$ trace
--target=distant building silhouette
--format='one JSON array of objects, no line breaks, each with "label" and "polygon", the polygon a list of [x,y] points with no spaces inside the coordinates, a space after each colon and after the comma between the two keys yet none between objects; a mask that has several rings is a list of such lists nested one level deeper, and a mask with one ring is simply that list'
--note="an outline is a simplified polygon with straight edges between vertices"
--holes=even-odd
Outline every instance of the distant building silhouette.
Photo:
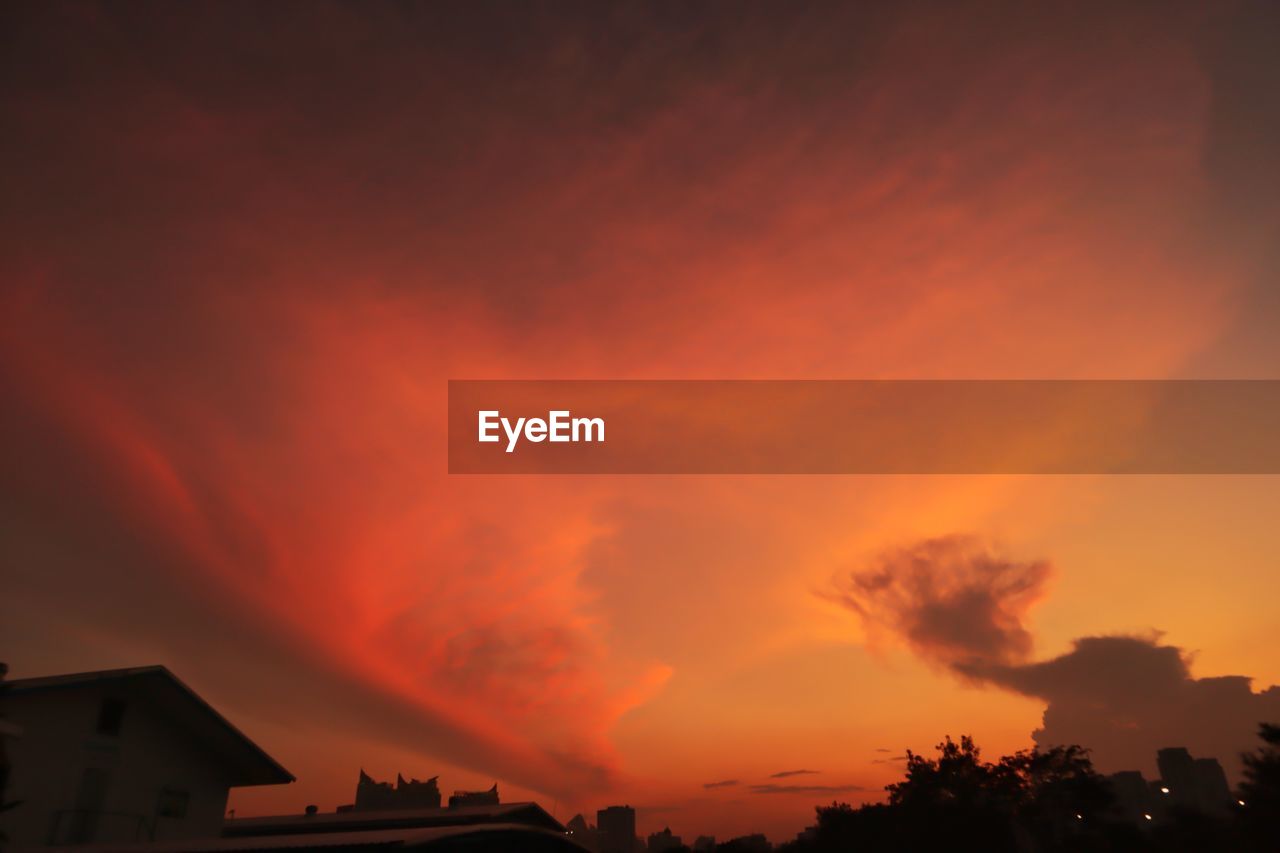
[{"label": "distant building silhouette", "polygon": [[600,853],[634,853],[636,846],[635,809],[628,805],[606,807],[597,812],[597,834]]},{"label": "distant building silhouette", "polygon": [[140,841],[175,841],[217,837],[222,829],[229,787],[291,783],[295,778],[163,666],[153,666],[7,681],[0,710],[14,735],[5,746],[11,768],[5,799],[21,803],[0,814],[0,828],[16,847],[76,843],[111,845]]},{"label": "distant building silhouette", "polygon": [[693,843],[692,850],[698,853],[707,853],[707,851],[713,851],[716,845],[716,840],[714,836],[706,835],[699,835]]},{"label": "distant building silhouette", "polygon": [[650,834],[647,840],[647,848],[650,853],[661,853],[683,847],[683,843],[681,837],[673,834],[668,826],[661,831]]},{"label": "distant building silhouette", "polygon": [[1228,811],[1232,800],[1224,771],[1216,758],[1204,758],[1194,759],[1185,747],[1160,749],[1157,755],[1157,762],[1163,786],[1168,788],[1170,797],[1175,805],[1206,813],[1224,813]]},{"label": "distant building silhouette", "polygon": [[376,781],[361,769],[359,776],[354,803],[350,810],[361,812],[412,809],[432,809],[441,807],[441,794],[437,783],[438,777],[432,777],[424,782],[414,779],[406,780],[398,772],[395,787],[389,783]]},{"label": "distant building silhouette", "polygon": [[1216,757],[1195,758],[1197,789],[1203,810],[1210,811],[1224,807],[1229,808],[1234,799],[1223,768]]},{"label": "distant building silhouette", "polygon": [[582,814],[576,814],[566,825],[566,829],[573,841],[590,851],[594,853],[599,850],[598,834],[594,825],[590,826]]},{"label": "distant building silhouette", "polygon": [[491,788],[483,791],[456,791],[450,796],[448,804],[450,808],[469,806],[480,806],[499,805],[498,787],[496,782]]},{"label": "distant building silhouette", "polygon": [[1133,823],[1138,823],[1144,820],[1147,814],[1163,816],[1168,801],[1161,799],[1158,782],[1148,782],[1140,771],[1121,771],[1107,777],[1113,795],[1118,816]]},{"label": "distant building silhouette", "polygon": [[1193,758],[1185,747],[1172,747],[1158,750],[1157,764],[1161,777],[1154,781],[1147,781],[1139,771],[1123,771],[1107,777],[1116,801],[1116,808],[1120,816],[1135,823],[1158,822],[1165,820],[1175,808],[1210,815],[1223,815],[1231,811],[1234,802],[1222,767],[1216,758]]}]

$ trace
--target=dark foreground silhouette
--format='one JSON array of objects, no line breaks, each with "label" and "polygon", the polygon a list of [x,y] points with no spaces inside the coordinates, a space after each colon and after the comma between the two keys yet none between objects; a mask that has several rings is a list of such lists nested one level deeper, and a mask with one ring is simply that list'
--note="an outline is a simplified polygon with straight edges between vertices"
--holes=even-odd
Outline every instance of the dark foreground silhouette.
[{"label": "dark foreground silhouette", "polygon": [[838,803],[817,808],[817,825],[811,833],[781,848],[796,853],[971,850],[995,853],[1050,853],[1054,851],[1182,851],[1208,853],[1280,851],[1280,725],[1262,725],[1263,748],[1245,758],[1245,779],[1238,798],[1246,804],[1217,815],[1176,807],[1155,819],[1128,820],[1119,808],[1109,781],[1095,771],[1085,749],[1075,746],[1017,753],[986,763],[970,737],[942,742],[934,759],[908,752],[905,777],[888,787],[888,802],[857,807]]}]

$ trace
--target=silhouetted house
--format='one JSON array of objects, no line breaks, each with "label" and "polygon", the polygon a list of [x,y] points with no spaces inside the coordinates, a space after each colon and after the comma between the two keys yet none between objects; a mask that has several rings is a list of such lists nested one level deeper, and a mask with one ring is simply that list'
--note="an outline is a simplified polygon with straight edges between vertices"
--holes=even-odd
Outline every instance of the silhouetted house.
[{"label": "silhouetted house", "polygon": [[[564,831],[520,823],[504,823],[500,818],[474,823],[415,826],[387,816],[397,813],[357,813],[352,810],[341,814],[312,815],[322,820],[312,826],[279,824],[280,832],[262,835],[237,835],[203,841],[140,845],[104,845],[77,849],[77,853],[262,853],[269,851],[333,851],[337,853],[383,853],[388,850],[430,853],[584,853]],[[334,817],[352,818],[363,822],[352,825],[325,823],[322,819]],[[297,816],[300,822],[308,820],[303,816]]]},{"label": "silhouetted house", "polygon": [[353,811],[378,811],[421,808],[428,809],[440,808],[441,802],[441,794],[438,787],[438,777],[433,777],[425,781],[415,779],[405,780],[401,774],[397,774],[397,780],[394,787],[389,783],[376,781],[361,769],[359,776],[354,803],[352,807]]},{"label": "silhouetted house", "polygon": [[597,811],[597,835],[600,853],[634,853],[636,847],[635,810],[628,805],[608,807]]},{"label": "silhouetted house", "polygon": [[11,767],[9,756],[10,752],[8,744],[11,740],[21,736],[22,730],[20,726],[7,720],[3,716],[3,691],[6,686],[4,679],[7,672],[7,666],[0,662],[0,810],[8,802],[7,791]]},{"label": "silhouetted house", "polygon": [[169,841],[217,837],[221,831],[230,787],[291,783],[295,778],[163,666],[145,667],[6,681],[1,713],[23,734],[6,744],[11,768],[6,797],[22,804],[0,815],[0,827],[15,846],[95,842],[111,844],[146,840]]},{"label": "silhouetted house", "polygon": [[713,851],[716,846],[716,840],[714,836],[706,835],[700,835],[695,840],[692,846],[692,850],[698,853],[705,853],[705,851]]},{"label": "silhouetted house", "polygon": [[496,782],[491,788],[484,791],[456,791],[449,797],[449,808],[454,808],[468,806],[490,806],[499,804],[499,796]]},{"label": "silhouetted house", "polygon": [[534,802],[509,804],[392,811],[343,811],[227,820],[222,843],[182,849],[194,853],[217,853],[224,850],[322,849],[342,848],[344,853],[393,847],[397,849],[428,849],[441,853],[453,852],[480,853],[515,851],[534,853],[582,853],[583,848],[572,839],[565,827]]},{"label": "silhouetted house", "polygon": [[668,826],[661,831],[650,834],[647,841],[647,848],[650,853],[661,853],[683,847],[683,843],[681,837],[673,834]]},{"label": "silhouetted house", "polygon": [[21,736],[22,728],[0,716],[0,803],[8,801],[3,798],[9,776],[10,766],[8,758],[9,749],[7,745],[10,740]]}]

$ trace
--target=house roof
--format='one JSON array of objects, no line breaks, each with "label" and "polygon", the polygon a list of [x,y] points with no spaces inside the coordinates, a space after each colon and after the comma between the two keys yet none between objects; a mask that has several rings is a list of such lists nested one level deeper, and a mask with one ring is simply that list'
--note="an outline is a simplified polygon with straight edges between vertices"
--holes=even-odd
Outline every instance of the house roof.
[{"label": "house roof", "polygon": [[561,832],[520,824],[501,823],[492,825],[358,830],[321,834],[305,833],[265,837],[252,836],[157,843],[98,845],[74,848],[79,853],[106,853],[155,853],[158,849],[170,853],[249,853],[253,851],[298,850],[375,850],[383,847],[398,850],[420,850],[441,853],[471,853],[488,850],[518,850],[530,853],[585,853],[585,849]]},{"label": "house roof", "polygon": [[8,680],[3,683],[8,697],[19,697],[23,695],[98,686],[108,686],[138,695],[180,725],[184,726],[231,770],[231,787],[289,783],[296,778],[165,667],[154,665],[148,666]]},{"label": "house roof", "polygon": [[338,832],[441,827],[476,827],[501,824],[518,825],[563,833],[565,827],[533,801],[492,805],[464,806],[450,808],[354,811],[306,815],[302,814],[229,819],[224,824],[223,834],[227,837],[262,836],[307,833],[333,833]]}]

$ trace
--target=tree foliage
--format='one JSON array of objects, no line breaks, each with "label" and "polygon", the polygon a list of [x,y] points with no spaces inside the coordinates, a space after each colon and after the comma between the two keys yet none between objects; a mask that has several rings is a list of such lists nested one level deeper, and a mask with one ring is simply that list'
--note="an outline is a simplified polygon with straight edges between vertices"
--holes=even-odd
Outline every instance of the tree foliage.
[{"label": "tree foliage", "polygon": [[1240,787],[1241,798],[1245,804],[1242,810],[1243,821],[1248,835],[1258,849],[1280,850],[1280,724],[1262,723],[1259,728],[1259,736],[1264,744],[1256,752],[1244,755],[1244,780]]}]

